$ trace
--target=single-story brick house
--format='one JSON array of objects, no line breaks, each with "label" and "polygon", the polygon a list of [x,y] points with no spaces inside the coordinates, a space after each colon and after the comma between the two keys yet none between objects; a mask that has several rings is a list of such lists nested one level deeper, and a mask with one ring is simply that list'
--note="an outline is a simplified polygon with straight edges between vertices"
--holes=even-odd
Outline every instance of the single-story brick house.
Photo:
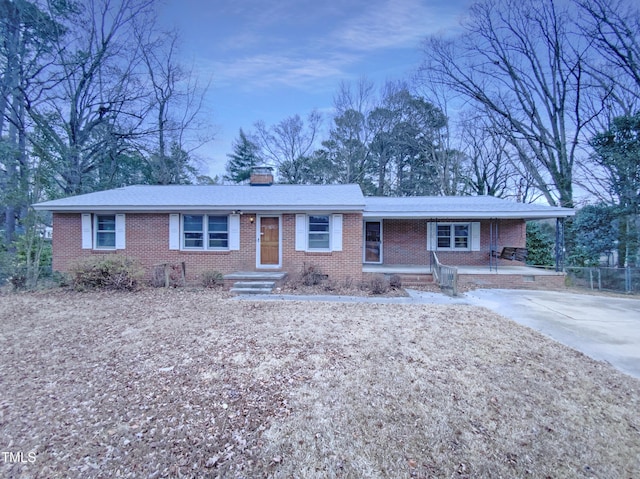
[{"label": "single-story brick house", "polygon": [[526,220],[573,216],[571,209],[519,203],[487,196],[469,197],[364,197],[358,185],[290,185],[272,184],[270,175],[256,176],[249,185],[211,185],[131,186],[81,195],[34,204],[34,209],[53,211],[53,269],[66,272],[75,261],[86,256],[119,253],[139,260],[149,271],[158,263],[185,263],[187,279],[196,280],[204,271],[219,271],[225,274],[241,271],[277,271],[297,273],[306,265],[313,265],[332,278],[362,280],[376,266],[391,267],[400,265],[429,268],[432,251],[436,251],[440,262],[455,266],[487,266],[511,261],[496,259],[493,253],[506,246],[524,248],[526,243]]}]

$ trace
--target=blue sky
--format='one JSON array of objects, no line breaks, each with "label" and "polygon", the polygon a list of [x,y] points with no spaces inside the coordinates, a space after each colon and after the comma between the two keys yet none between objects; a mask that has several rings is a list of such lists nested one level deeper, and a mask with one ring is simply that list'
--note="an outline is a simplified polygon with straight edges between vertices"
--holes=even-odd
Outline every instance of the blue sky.
[{"label": "blue sky", "polygon": [[250,131],[254,122],[262,119],[268,126],[297,113],[304,117],[314,108],[324,113],[326,129],[329,125],[333,98],[341,81],[354,82],[364,76],[381,87],[385,81],[408,78],[421,61],[420,44],[425,35],[450,31],[457,27],[469,4],[469,0],[374,0],[314,1],[278,0],[268,2],[257,0],[166,0],[160,11],[160,18],[164,25],[178,27],[181,37],[181,61],[192,68],[202,85],[211,80],[205,107],[216,132],[216,140],[198,150],[197,155],[202,158],[210,175],[221,174],[240,128]]}]

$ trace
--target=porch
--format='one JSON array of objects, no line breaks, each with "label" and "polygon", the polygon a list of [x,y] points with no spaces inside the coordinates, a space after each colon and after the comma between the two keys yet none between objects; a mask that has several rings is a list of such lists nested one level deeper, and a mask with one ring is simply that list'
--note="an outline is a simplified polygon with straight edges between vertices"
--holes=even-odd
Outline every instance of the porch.
[{"label": "porch", "polygon": [[[490,268],[489,266],[472,266],[465,265],[461,266],[455,266],[459,275],[524,275],[547,276],[564,276],[564,273],[549,269],[538,268],[525,265],[508,265]],[[390,274],[431,274],[431,269],[430,265],[417,265],[401,264],[397,265],[381,264],[363,264],[363,273]]]},{"label": "porch", "polygon": [[[549,269],[538,268],[525,265],[502,265],[498,267],[461,265],[453,267],[457,270],[457,283],[460,288],[493,288],[516,289],[565,289],[565,273]],[[402,282],[408,286],[415,286],[427,283],[434,283],[431,265],[387,264],[363,264],[363,277],[381,274],[388,276],[395,274],[400,275]]]}]

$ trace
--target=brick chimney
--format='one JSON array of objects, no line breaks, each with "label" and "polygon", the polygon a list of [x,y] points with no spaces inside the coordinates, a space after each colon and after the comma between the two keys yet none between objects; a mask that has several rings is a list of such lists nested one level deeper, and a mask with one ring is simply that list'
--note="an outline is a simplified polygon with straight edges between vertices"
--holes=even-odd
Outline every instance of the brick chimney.
[{"label": "brick chimney", "polygon": [[253,186],[269,186],[273,184],[273,168],[268,166],[260,166],[258,167],[253,167],[251,172],[249,185]]}]

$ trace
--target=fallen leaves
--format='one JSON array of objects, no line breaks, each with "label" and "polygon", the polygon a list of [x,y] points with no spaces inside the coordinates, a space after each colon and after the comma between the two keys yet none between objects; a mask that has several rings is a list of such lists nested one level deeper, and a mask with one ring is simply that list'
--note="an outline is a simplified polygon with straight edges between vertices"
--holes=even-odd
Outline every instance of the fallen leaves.
[{"label": "fallen leaves", "polygon": [[[35,465],[0,465],[0,475],[11,477],[404,477],[476,477],[484,472],[492,476],[515,477],[531,470],[537,475],[559,474],[589,464],[590,471],[603,477],[633,468],[639,460],[628,451],[638,451],[638,383],[486,311],[461,307],[339,304],[238,302],[214,291],[150,290],[133,294],[103,293],[45,293],[0,297],[0,444],[13,449],[37,452]],[[615,437],[617,449],[613,456],[605,446]]]}]

